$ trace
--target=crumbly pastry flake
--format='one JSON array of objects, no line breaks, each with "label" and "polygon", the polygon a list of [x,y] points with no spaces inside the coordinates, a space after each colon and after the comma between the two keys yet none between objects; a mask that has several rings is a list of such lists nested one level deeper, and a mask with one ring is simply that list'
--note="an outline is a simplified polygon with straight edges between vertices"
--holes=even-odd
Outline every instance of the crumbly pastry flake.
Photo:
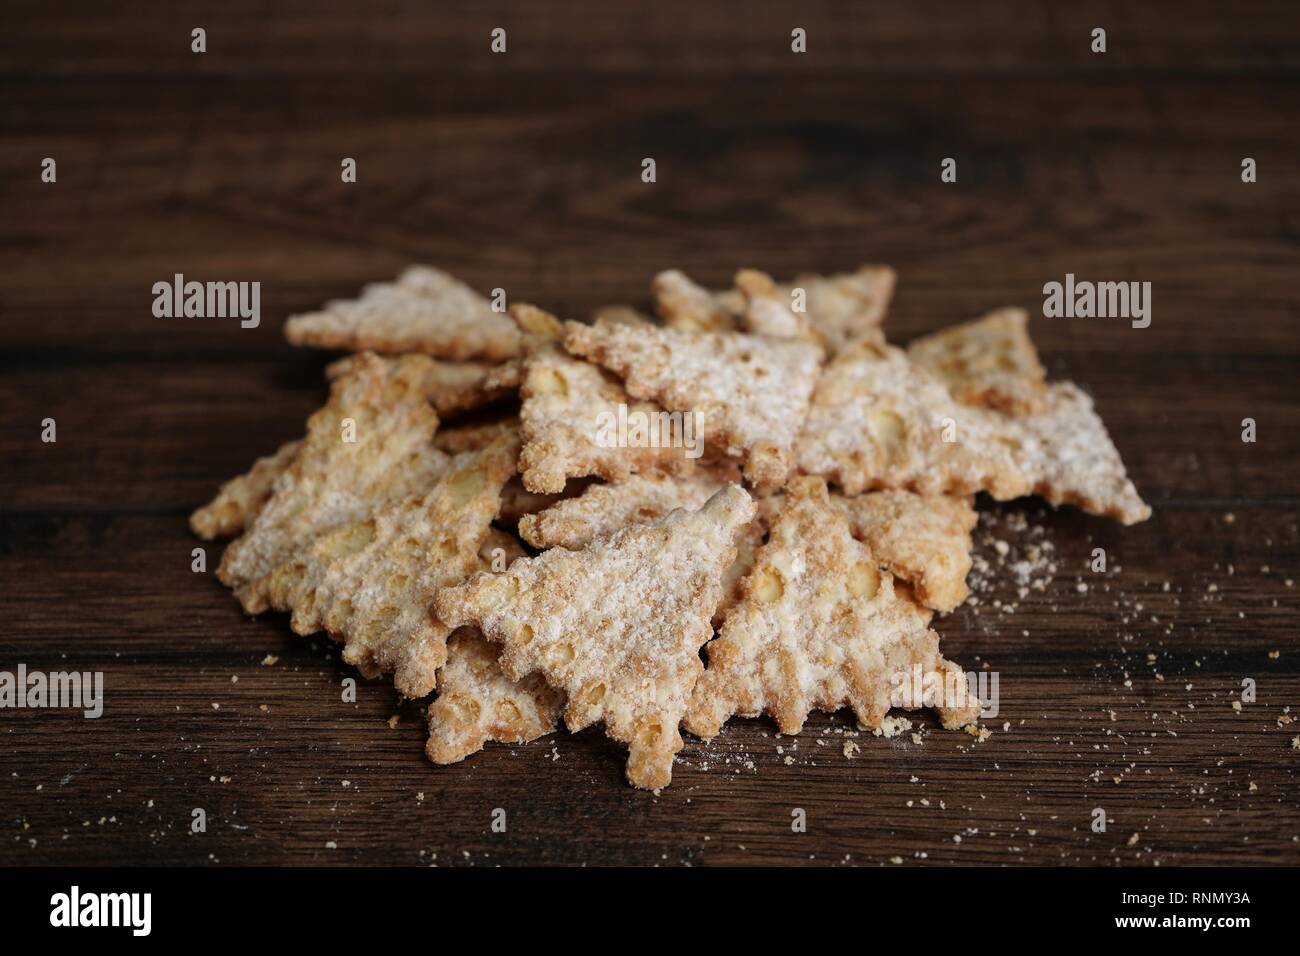
[{"label": "crumbly pastry flake", "polygon": [[276,480],[287,470],[298,454],[302,440],[294,440],[283,444],[274,454],[257,459],[249,471],[225,482],[211,501],[191,514],[189,521],[192,532],[205,540],[232,537],[251,525],[271,496]]},{"label": "crumbly pastry flake", "polygon": [[886,490],[849,497],[832,494],[830,501],[846,515],[852,535],[864,543],[895,577],[911,584],[918,600],[927,607],[949,613],[962,603],[969,593],[965,579],[971,568],[972,531],[978,519],[971,496],[921,495],[901,490]]},{"label": "crumbly pastry flake", "polygon": [[503,361],[516,355],[520,349],[518,331],[505,315],[494,311],[489,300],[445,272],[428,266],[411,266],[392,282],[374,283],[365,287],[357,299],[331,301],[321,310],[291,317],[285,324],[285,337],[294,345],[355,351],[370,350],[387,354],[419,352],[446,359]]},{"label": "crumbly pastry flake", "polygon": [[[563,547],[572,550],[581,548],[595,537],[608,534],[630,525],[652,524],[677,508],[695,510],[720,489],[739,478],[734,466],[722,465],[696,469],[681,475],[650,473],[632,476],[619,482],[591,485],[579,496],[560,501],[546,509],[523,517],[519,523],[519,535],[535,548]],[[715,626],[720,624],[723,615],[737,600],[740,582],[751,566],[755,550],[762,543],[764,527],[757,517],[736,538],[737,555],[722,578],[723,598],[714,615]]]},{"label": "crumbly pastry flake", "polygon": [[716,294],[700,286],[679,270],[672,269],[657,274],[651,282],[656,310],[667,327],[687,331],[732,331],[738,328],[739,308],[731,307]]},{"label": "crumbly pastry flake", "polygon": [[[708,667],[695,686],[684,727],[705,739],[715,736],[729,716],[771,714],[783,733],[798,734],[811,711],[851,707],[862,728],[880,728],[891,708],[933,704],[945,727],[957,728],[978,720],[979,704],[967,691],[966,675],[939,654],[938,635],[927,627],[928,616],[908,598],[896,594],[893,578],[868,547],[851,536],[845,515],[831,503],[824,481],[800,476],[786,490],[783,508],[743,584],[741,600],[726,616],[719,637],[707,646]],[[928,700],[914,690],[924,690],[927,680],[913,681],[914,675],[933,675],[929,686],[953,690]]]},{"label": "crumbly pastry flake", "polygon": [[[661,407],[631,398],[616,377],[600,367],[569,354],[560,344],[561,328],[557,319],[532,306],[516,305],[510,311],[524,330],[529,349],[524,364],[520,418],[523,443],[519,466],[524,487],[532,492],[560,494],[569,479],[595,475],[614,482],[636,472],[678,470],[690,465],[689,450],[683,445],[652,445],[647,435],[621,444],[609,427],[609,422],[630,421],[641,415],[645,421],[662,421],[666,413]],[[603,321],[602,328],[641,328]]]},{"label": "crumbly pastry flake", "polygon": [[506,676],[500,667],[498,646],[488,641],[473,627],[463,627],[453,632],[447,640],[447,660],[438,674],[439,695],[427,710],[429,736],[425,752],[432,762],[441,765],[455,763],[480,750],[490,741],[519,744],[528,742],[555,731],[564,705],[564,695],[549,686],[539,673],[517,681]]},{"label": "crumbly pastry flake", "polygon": [[754,518],[754,502],[739,486],[731,485],[717,493],[697,511],[675,511],[655,525],[629,527],[590,542],[579,552],[556,547],[535,558],[518,560],[504,574],[479,574],[465,584],[440,591],[435,605],[438,617],[454,626],[473,625],[501,646],[501,670],[514,681],[539,672],[567,697],[564,722],[574,732],[601,720],[609,736],[629,746],[627,777],[636,786],[655,790],[670,783],[673,757],[683,746],[678,728],[701,668],[698,650],[712,635],[710,619],[722,596],[721,575],[735,558],[737,533]]},{"label": "crumbly pastry flake", "polygon": [[805,292],[807,314],[824,344],[833,353],[852,341],[864,337],[883,342],[880,330],[892,299],[896,282],[896,270],[884,265],[863,265],[852,272],[829,275],[801,275],[791,282],[778,286],[780,292],[789,300],[795,288],[802,288]]},{"label": "crumbly pastry flake", "polygon": [[616,482],[590,485],[580,495],[559,501],[545,509],[520,519],[518,530],[520,537],[535,548],[563,547],[572,550],[580,549],[597,536],[606,535],[632,524],[652,524],[679,507],[694,511],[726,485],[739,479],[734,469],[697,467],[679,475],[653,472],[633,475]]},{"label": "crumbly pastry flake", "polygon": [[485,447],[504,435],[511,434],[518,435],[519,423],[516,416],[508,416],[504,418],[482,421],[457,423],[444,427],[440,427],[433,440],[435,447],[449,454],[457,454],[464,451],[478,450]]},{"label": "crumbly pastry flake", "polygon": [[479,548],[479,570],[499,572],[507,569],[511,563],[521,557],[525,557],[528,553],[516,536],[495,526],[488,529],[487,534]]},{"label": "crumbly pastry flake", "polygon": [[746,269],[738,272],[734,280],[736,288],[743,296],[745,305],[741,321],[745,331],[754,334],[788,338],[797,338],[812,342],[821,347],[824,343],[822,337],[814,327],[807,311],[794,312],[790,298],[782,295],[781,291],[771,277],[759,271]]},{"label": "crumbly pastry flake", "polygon": [[670,328],[618,325],[602,322],[589,326],[569,321],[565,327],[565,344],[569,351],[592,360],[621,376],[630,395],[659,404],[670,411],[697,414],[709,445],[743,461],[745,480],[760,491],[783,486],[791,468],[793,443],[803,423],[822,360],[821,349],[808,342],[736,333],[690,332]]},{"label": "crumbly pastry flake", "polygon": [[613,323],[632,324],[636,325],[643,324],[657,325],[655,318],[629,305],[615,304],[600,307],[592,311],[590,318],[592,322],[598,321],[602,318]]},{"label": "crumbly pastry flake", "polygon": [[[501,366],[493,363],[468,361],[458,362],[436,360],[424,355],[413,354],[391,358],[386,361],[408,364],[417,370],[426,398],[444,419],[508,398],[517,391],[517,381],[513,386],[503,381],[500,372]],[[347,373],[356,361],[356,356],[346,356],[326,365],[326,376],[330,381]],[[489,384],[489,378],[498,375],[497,380]]]},{"label": "crumbly pastry flake", "polygon": [[462,582],[482,565],[480,550],[488,542],[490,523],[499,511],[501,488],[513,471],[518,442],[507,436],[485,449],[456,456],[428,491],[386,504],[362,520],[336,528],[318,537],[304,553],[289,558],[266,577],[261,588],[270,607],[291,612],[291,627],[300,635],[325,630],[344,644],[342,658],[369,678],[392,672],[397,690],[409,698],[423,697],[435,688],[437,669],[445,663],[448,628],[431,611],[435,592],[441,587]]},{"label": "crumbly pastry flake", "polygon": [[969,494],[983,489],[1002,501],[1028,493],[1030,484],[1012,454],[1019,441],[1006,416],[993,416],[957,403],[933,375],[911,364],[902,350],[863,338],[842,349],[827,366],[819,380],[797,448],[797,459],[802,472],[831,479],[848,495],[884,488],[900,488],[927,494]]},{"label": "crumbly pastry flake", "polygon": [[669,327],[692,331],[734,331],[747,324],[751,331],[773,332],[782,327],[811,330],[816,340],[833,352],[849,342],[865,336],[882,341],[879,330],[891,303],[897,275],[890,266],[865,264],[852,272],[829,275],[802,274],[789,283],[776,283],[771,287],[751,286],[750,293],[763,289],[764,297],[790,311],[797,289],[802,293],[807,327],[797,314],[793,321],[769,306],[762,306],[757,316],[746,316],[749,297],[742,284],[757,276],[772,280],[756,270],[743,270],[737,277],[737,290],[711,291],[700,286],[678,270],[668,270],[657,275],[652,284],[657,309]]},{"label": "crumbly pastry flake", "polygon": [[1003,428],[1010,421],[1015,444],[1014,453],[1020,467],[1032,483],[1032,491],[1054,505],[1069,504],[1095,515],[1111,517],[1128,526],[1150,518],[1151,508],[1142,499],[1128,476],[1120,455],[1095,409],[1092,399],[1072,382],[1053,382],[1046,387],[1043,412],[1021,419],[1012,419],[989,412],[987,416],[1000,418]]},{"label": "crumbly pastry flake", "polygon": [[268,607],[259,581],[285,560],[307,548],[323,532],[365,517],[384,503],[425,491],[447,465],[448,456],[433,446],[432,438],[440,420],[424,396],[417,372],[410,366],[390,364],[371,354],[361,354],[351,372],[332,383],[329,401],[309,418],[306,437],[289,467],[276,479],[271,496],[243,535],[228,545],[217,573],[221,582],[233,588],[247,613],[259,613]]},{"label": "crumbly pastry flake", "polygon": [[743,582],[752,569],[758,549],[762,546],[766,535],[766,530],[756,514],[756,518],[743,526],[736,538],[736,555],[722,576],[722,598],[714,612],[711,623],[715,631],[720,628],[727,615],[741,598]]},{"label": "crumbly pastry flake", "polygon": [[502,508],[499,517],[500,523],[516,529],[524,518],[549,508],[561,501],[580,493],[587,484],[581,479],[568,483],[563,492],[551,493],[531,492],[524,486],[521,478],[517,474],[507,484],[503,492]]},{"label": "crumbly pastry flake", "polygon": [[1027,329],[1029,313],[1019,308],[1001,308],[970,322],[944,329],[911,342],[906,350],[912,362],[931,371],[941,379],[958,401],[968,405],[984,406],[1013,415],[1027,416],[1044,410],[1045,373]]}]

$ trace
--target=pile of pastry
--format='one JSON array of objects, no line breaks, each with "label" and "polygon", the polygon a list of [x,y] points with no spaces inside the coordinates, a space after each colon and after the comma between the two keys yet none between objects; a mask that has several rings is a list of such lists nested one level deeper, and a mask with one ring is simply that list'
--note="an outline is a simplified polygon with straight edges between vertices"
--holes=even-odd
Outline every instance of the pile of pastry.
[{"label": "pile of pastry", "polygon": [[217,573],[249,614],[286,610],[296,633],[326,632],[343,645],[343,659],[367,677],[391,676],[401,695],[430,700],[428,756],[437,764],[454,763],[494,741],[517,743],[597,723],[628,748],[627,777],[637,787],[667,786],[683,730],[710,739],[732,715],[768,715],[786,735],[799,733],[810,711],[850,708],[863,729],[881,729],[891,708],[932,708],[946,728],[974,727],[981,708],[960,668],[941,655],[931,619],[966,600],[976,491],[1002,501],[1032,494],[1132,524],[1149,516],[1088,396],[1071,382],[1046,382],[1021,309],[1007,308],[896,347],[881,330],[896,278],[887,266],[867,266],[851,273],[776,282],[761,272],[741,270],[731,290],[709,291],[674,269],[653,278],[654,317],[623,305],[600,310],[587,321],[565,321],[532,306],[485,297],[442,271],[420,266],[285,324],[291,343],[350,352],[327,367],[331,396],[307,421],[306,432],[228,483],[190,521],[202,538],[232,537]]}]

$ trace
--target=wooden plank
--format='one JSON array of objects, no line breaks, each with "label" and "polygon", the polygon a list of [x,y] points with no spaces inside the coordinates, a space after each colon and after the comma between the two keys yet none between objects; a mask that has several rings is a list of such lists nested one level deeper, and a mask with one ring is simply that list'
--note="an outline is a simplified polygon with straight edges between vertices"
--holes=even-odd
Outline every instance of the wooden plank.
[{"label": "wooden plank", "polygon": [[[203,118],[187,129],[141,122],[140,113],[174,115],[196,108],[183,89],[130,80],[122,91],[86,80],[66,80],[64,93],[12,84],[13,99],[32,103],[14,148],[0,154],[0,193],[11,216],[0,273],[5,314],[0,343],[7,357],[48,349],[71,358],[260,352],[275,347],[282,318],[394,274],[409,261],[435,261],[477,285],[574,314],[611,301],[644,301],[652,272],[675,264],[719,285],[742,263],[783,274],[889,260],[903,275],[895,321],[903,337],[1008,301],[1036,306],[1044,283],[1066,274],[1151,280],[1161,303],[1157,330],[1176,324],[1179,349],[1223,350],[1292,348],[1293,274],[1300,260],[1285,224],[1300,200],[1284,171],[1300,143],[1268,81],[1183,81],[1136,97],[1128,80],[1022,82],[1004,77],[908,84],[908,96],[838,78],[809,78],[780,89],[735,92],[729,82],[609,83],[593,93],[582,77],[560,77],[546,85],[552,96],[500,80],[460,104],[456,87],[410,90],[393,83],[363,97],[342,82],[320,91],[307,81],[287,82],[286,97],[311,104],[289,116],[253,80],[233,81],[198,102]],[[150,288],[176,274],[263,282],[263,326],[155,319]],[[79,99],[101,125],[51,124]],[[337,182],[342,155],[359,155],[362,180],[354,187]],[[58,185],[38,182],[38,157],[54,152],[60,161]],[[639,159],[653,151],[662,174],[653,188],[639,182]],[[1260,183],[1239,183],[1239,159],[1249,152],[1261,165]],[[938,159],[960,157],[959,184],[938,184]],[[1170,351],[1158,335],[1132,335],[1124,348]],[[735,170],[742,169],[756,198],[737,203]],[[389,110],[376,119],[370,95],[395,97]],[[710,109],[721,99],[742,104],[734,112]],[[1178,106],[1174,90],[1197,108]]]},{"label": "wooden plank", "polygon": [[[886,0],[866,6],[834,0],[797,6],[768,2],[734,6],[678,3],[611,4],[595,0],[570,0],[559,7],[518,2],[487,5],[463,1],[440,4],[436,12],[416,3],[383,3],[368,8],[371,18],[360,28],[350,8],[293,0],[268,7],[253,0],[237,0],[201,15],[157,1],[131,5],[131,30],[124,29],[122,10],[84,2],[61,5],[58,17],[17,17],[0,68],[83,74],[314,74],[430,71],[548,73],[558,68],[578,68],[596,74],[651,70],[695,74],[827,69],[867,73],[901,69],[912,73],[1001,71],[1096,72],[1102,68],[1090,50],[1091,30],[1099,25],[1109,30],[1107,61],[1132,68],[1246,72],[1294,67],[1299,31],[1281,0],[1243,0],[1227,8],[1208,1],[1128,4],[1110,2],[1045,6],[1029,0],[995,0],[975,7],[932,0]],[[208,51],[200,60],[190,53],[190,30],[197,25],[208,29]],[[798,25],[807,31],[809,52],[801,58],[790,53],[790,31]],[[499,26],[508,29],[507,55],[494,55],[489,48],[490,31]]]}]

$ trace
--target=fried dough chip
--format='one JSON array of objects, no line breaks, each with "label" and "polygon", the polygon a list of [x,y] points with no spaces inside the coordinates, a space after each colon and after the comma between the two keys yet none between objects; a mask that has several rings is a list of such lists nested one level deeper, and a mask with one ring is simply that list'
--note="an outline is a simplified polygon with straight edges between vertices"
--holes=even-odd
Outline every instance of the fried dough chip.
[{"label": "fried dough chip", "polygon": [[[488,379],[501,367],[492,363],[478,362],[450,362],[435,360],[423,355],[405,355],[387,360],[396,363],[405,363],[418,367],[425,396],[443,419],[507,398],[517,390],[517,383],[512,387],[508,382],[494,381],[490,385]],[[325,367],[326,379],[333,380],[346,373],[353,367],[356,357],[351,355],[336,360]]]},{"label": "fried dough chip", "polygon": [[522,357],[517,357],[493,367],[485,379],[483,387],[488,390],[504,394],[513,395],[517,394],[523,379],[524,362]]},{"label": "fried dough chip", "polygon": [[319,537],[305,553],[290,558],[269,575],[265,588],[268,602],[274,609],[292,611],[291,627],[301,635],[324,629],[344,644],[342,657],[369,678],[393,671],[397,691],[411,698],[426,696],[434,687],[437,668],[446,661],[446,640],[451,630],[429,612],[437,588],[461,582],[481,566],[480,548],[489,537],[489,525],[499,509],[501,488],[513,470],[518,443],[508,436],[485,449],[455,456],[440,479],[425,493],[390,502],[365,519],[339,527]]},{"label": "fried dough chip", "polygon": [[815,330],[807,312],[797,313],[792,310],[790,297],[783,295],[772,278],[765,273],[747,269],[738,271],[734,280],[736,288],[744,297],[745,307],[742,316],[742,325],[748,333],[777,337],[796,338],[824,345],[822,338]]},{"label": "fried dough chip", "polygon": [[449,274],[428,266],[413,266],[405,270],[396,281],[366,285],[358,299],[331,301],[320,311],[289,317],[284,328],[287,340],[295,345],[356,351],[371,350],[388,354],[419,352],[446,359],[481,359],[499,361],[513,357],[519,352],[519,333],[506,316],[493,310],[488,300]]},{"label": "fried dough chip", "polygon": [[527,516],[549,508],[566,498],[565,492],[548,494],[527,491],[519,477],[515,476],[508,482],[503,491],[503,501],[499,518],[502,523],[511,526],[516,526]]},{"label": "fried dough chip", "polygon": [[745,478],[759,491],[783,485],[791,468],[793,442],[804,420],[822,359],[821,349],[811,343],[735,333],[688,332],[645,326],[614,325],[601,321],[592,327],[569,321],[565,327],[565,343],[570,351],[593,360],[622,376],[628,393],[640,399],[655,401],[672,411],[699,413],[710,444],[734,458],[743,458]]},{"label": "fried dough chip", "polygon": [[758,550],[763,544],[766,532],[763,524],[756,515],[754,520],[743,526],[736,539],[736,556],[723,574],[722,583],[723,597],[714,612],[711,623],[715,631],[721,627],[727,615],[741,600],[743,582],[752,570]]},{"label": "fried dough chip", "polygon": [[735,302],[735,295],[725,298],[698,285],[678,270],[666,270],[656,275],[652,281],[652,290],[656,309],[667,327],[685,331],[732,331],[737,329],[741,306]]},{"label": "fried dough chip", "polygon": [[[891,267],[880,265],[863,265],[853,272],[823,276],[812,274],[799,275],[793,282],[775,284],[770,299],[790,310],[795,289],[804,290],[805,314],[817,340],[833,353],[850,341],[864,336],[879,337],[879,328],[891,303],[897,275]],[[657,309],[669,327],[692,331],[730,331],[740,328],[747,309],[744,289],[712,292],[698,285],[678,270],[668,270],[657,275],[652,284]],[[761,317],[749,320],[750,330],[779,335]],[[789,319],[769,314],[766,319],[788,325]]]},{"label": "fried dough chip", "polygon": [[[886,490],[847,497],[832,491],[830,501],[846,515],[852,535],[872,549],[881,566],[895,575],[895,594],[909,597],[925,610],[928,621],[933,610],[950,611],[964,600],[968,592],[964,582],[971,565],[971,530],[977,521],[971,496],[925,495],[899,490]],[[771,529],[784,508],[784,494],[778,493],[757,499],[758,525],[764,532]]]},{"label": "fried dough chip", "polygon": [[[914,695],[898,694],[914,671],[953,677],[953,687],[968,688],[963,673],[939,654],[938,635],[926,626],[926,617],[911,601],[896,595],[891,573],[880,571],[873,551],[851,537],[845,516],[830,503],[825,483],[818,478],[793,478],[785,494],[785,506],[743,586],[741,602],[728,614],[718,638],[707,646],[708,667],[695,686],[684,726],[705,739],[713,737],[731,715],[756,716],[766,712],[775,718],[782,733],[798,734],[813,708],[831,712],[848,705],[863,728],[878,729],[891,706],[920,706]],[[934,701],[945,727],[958,728],[978,719],[979,705],[963,697]]]},{"label": "fried dough chip", "polygon": [[901,350],[865,339],[846,347],[828,364],[820,380],[796,451],[801,471],[834,480],[848,496],[879,488],[901,488],[928,494],[969,494],[982,489],[1003,500],[1029,493],[1030,484],[1011,454],[1019,442],[1010,419],[958,404],[933,375],[912,365]]},{"label": "fried dough chip", "polygon": [[370,353],[359,355],[351,372],[332,383],[330,400],[308,419],[308,433],[292,463],[276,481],[272,495],[245,533],[227,548],[217,574],[222,583],[233,588],[247,613],[261,613],[267,606],[260,580],[289,558],[305,550],[316,537],[329,529],[362,519],[384,503],[425,491],[447,466],[448,457],[432,445],[431,438],[438,425],[437,414],[424,397],[418,371],[409,365],[388,363]]},{"label": "fried dough chip", "polygon": [[788,302],[793,290],[800,287],[805,291],[807,316],[832,354],[852,341],[865,336],[883,341],[879,329],[886,315],[896,285],[896,271],[890,267],[882,265],[863,265],[853,272],[827,276],[801,275],[792,282],[778,287]]},{"label": "fried dough chip", "polygon": [[[565,697],[548,685],[539,673],[513,682],[500,670],[499,647],[487,641],[476,628],[466,627],[455,630],[447,640],[447,661],[438,672],[439,696],[428,708],[429,738],[425,752],[434,764],[453,764],[482,749],[486,742],[525,743],[556,730]],[[479,550],[480,570],[499,573],[527,552],[513,535],[492,527]]]},{"label": "fried dough chip", "polygon": [[300,439],[284,443],[274,454],[257,459],[249,471],[224,483],[212,501],[192,513],[189,520],[191,531],[204,540],[232,537],[250,525],[260,512],[271,495],[276,481],[294,460],[302,443]]},{"label": "fried dough chip", "polygon": [[737,479],[733,469],[696,468],[679,476],[654,473],[637,474],[613,483],[591,485],[579,496],[558,501],[545,509],[522,517],[519,522],[518,534],[529,544],[540,549],[563,547],[572,550],[580,549],[597,536],[606,535],[632,524],[646,525],[656,522],[676,508],[696,510],[718,491]]},{"label": "fried dough chip", "polygon": [[599,307],[591,312],[591,321],[595,322],[603,318],[613,323],[632,324],[636,325],[643,324],[653,325],[658,324],[654,318],[631,306],[617,304]]},{"label": "fried dough chip", "polygon": [[507,569],[514,560],[527,556],[527,552],[517,538],[512,534],[499,528],[491,527],[479,550],[479,570],[500,572]]},{"label": "fried dough chip", "polygon": [[499,648],[489,642],[473,627],[463,627],[456,630],[447,640],[447,661],[438,674],[439,696],[428,708],[429,738],[425,751],[433,763],[443,765],[458,762],[482,749],[487,742],[525,743],[555,731],[564,705],[564,695],[548,685],[541,674],[533,674],[519,681],[512,680],[502,672],[499,660]]},{"label": "fried dough chip", "polygon": [[973,321],[947,328],[911,342],[907,349],[908,357],[914,364],[927,368],[941,379],[955,398],[964,404],[989,407],[1012,415],[1023,416],[1043,411],[1045,372],[1027,331],[1028,313],[1020,308],[1003,308],[991,312]]},{"label": "fried dough chip", "polygon": [[677,728],[702,667],[698,651],[712,633],[710,618],[722,597],[721,577],[735,556],[737,532],[754,518],[754,503],[739,486],[731,485],[716,494],[698,512],[675,511],[657,525],[629,527],[590,542],[581,552],[555,548],[535,558],[517,560],[504,575],[478,574],[466,584],[441,590],[435,604],[438,617],[454,626],[473,625],[502,646],[501,669],[513,680],[540,671],[550,685],[566,693],[565,723],[574,732],[602,719],[608,736],[629,746],[627,777],[634,786],[657,789],[671,782],[672,760],[683,744]]},{"label": "fried dough chip", "polygon": [[449,454],[482,449],[503,435],[510,434],[518,434],[519,423],[516,415],[501,419],[458,424],[440,428],[434,437],[434,446]]},{"label": "fried dough chip", "polygon": [[900,490],[887,490],[850,497],[832,495],[830,501],[844,512],[852,535],[866,545],[876,557],[895,577],[911,584],[919,601],[927,607],[949,613],[962,603],[969,593],[965,580],[971,568],[971,532],[978,519],[970,496],[922,495]]},{"label": "fried dough chip", "polygon": [[[626,526],[652,524],[677,508],[696,510],[719,490],[738,478],[733,467],[698,468],[681,476],[650,473],[635,475],[616,483],[591,485],[579,496],[561,501],[544,510],[519,519],[519,535],[537,549],[563,547],[572,550],[580,549],[596,537],[610,534]],[[714,616],[715,625],[720,624],[723,615],[738,600],[740,580],[747,574],[764,533],[763,525],[756,519],[737,536],[737,556],[722,577],[723,598]]]},{"label": "fried dough chip", "polygon": [[[567,479],[595,475],[615,482],[633,473],[654,470],[673,471],[690,465],[689,450],[681,446],[653,446],[649,434],[630,436],[623,447],[609,431],[608,423],[623,420],[630,422],[640,415],[647,422],[672,424],[667,412],[655,405],[633,400],[614,376],[593,364],[567,354],[558,342],[562,327],[554,316],[528,305],[514,305],[510,311],[527,335],[529,343],[522,387],[521,428],[524,445],[519,464],[523,484],[530,492],[562,493]],[[627,329],[643,327],[605,322],[602,327]]]},{"label": "fried dough chip", "polygon": [[1071,382],[1058,382],[1047,385],[1044,412],[1022,419],[1000,418],[1015,425],[1019,443],[1013,452],[1020,466],[1033,483],[1032,491],[1055,505],[1072,504],[1091,514],[1111,517],[1128,526],[1150,518],[1151,509],[1140,497],[1102,421],[1095,411],[1092,399]]}]

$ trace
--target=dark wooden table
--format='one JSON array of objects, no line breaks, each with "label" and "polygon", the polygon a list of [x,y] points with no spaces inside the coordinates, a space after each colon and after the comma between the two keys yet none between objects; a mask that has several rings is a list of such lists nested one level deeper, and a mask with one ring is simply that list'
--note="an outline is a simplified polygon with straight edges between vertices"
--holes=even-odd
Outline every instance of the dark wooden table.
[{"label": "dark wooden table", "polygon": [[[772,3],[729,15],[707,4],[483,3],[269,4],[233,0],[185,12],[163,3],[78,3],[8,12],[0,52],[0,668],[103,670],[107,687],[102,719],[62,710],[0,710],[0,863],[810,864],[1274,864],[1300,861],[1297,641],[1298,305],[1300,22],[1294,4]],[[1041,311],[1042,284],[1065,276],[1153,283],[1153,323],[1037,318],[1033,331],[1050,372],[1090,390],[1155,517],[1132,529],[1029,501],[982,508],[980,601],[936,622],[950,658],[1000,675],[1000,713],[983,743],[919,717],[920,738],[857,738],[859,753],[845,757],[847,715],[815,717],[799,739],[778,739],[769,721],[736,721],[711,747],[688,743],[671,787],[656,797],[624,785],[621,751],[597,731],[486,751],[450,769],[426,763],[421,705],[397,702],[389,684],[363,682],[356,704],[339,698],[347,669],[328,640],[295,638],[282,617],[248,620],[211,574],[192,574],[186,515],[225,479],[296,434],[323,397],[323,356],[286,346],[281,319],[415,262],[434,262],[472,282],[573,316],[610,301],[647,305],[649,276],[673,265],[720,285],[742,264],[784,275],[885,260],[901,277],[888,332],[897,341],[1006,303]],[[151,284],[179,272],[191,278],[262,281],[263,324],[153,318]],[[1020,598],[1012,566],[1036,542],[1051,541],[1057,570]],[[508,53],[489,52],[492,27],[508,28]],[[808,30],[808,54],[790,53],[790,29]],[[940,183],[942,158],[958,159],[958,183]],[[340,182],[341,158],[357,158],[358,183]],[[1107,28],[1108,53],[1089,52],[1095,26]],[[207,53],[189,52],[194,26],[207,29]],[[57,159],[57,183],[40,182],[42,158]],[[1110,556],[1105,575],[1087,567],[1095,547]],[[57,420],[57,444],[40,441],[42,419]],[[1242,158],[1257,160],[1258,182],[1241,182]],[[490,831],[493,808],[507,809],[507,833]],[[640,182],[645,156],[656,158],[658,182]],[[807,833],[791,832],[793,809],[807,811]],[[206,810],[207,832],[190,832],[193,809]],[[1242,419],[1257,421],[1258,441],[1241,441]],[[1248,677],[1257,698],[1234,709]]]}]

